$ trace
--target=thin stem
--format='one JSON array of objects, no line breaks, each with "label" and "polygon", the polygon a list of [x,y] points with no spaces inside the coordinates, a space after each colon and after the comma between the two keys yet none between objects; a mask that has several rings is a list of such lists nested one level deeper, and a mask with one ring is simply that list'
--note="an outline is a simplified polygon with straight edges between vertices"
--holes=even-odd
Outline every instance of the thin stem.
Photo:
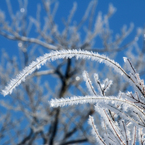
[{"label": "thin stem", "polygon": [[124,121],[122,121],[125,133],[126,139],[126,144],[128,145],[128,139],[126,130],[125,126]]},{"label": "thin stem", "polygon": [[125,144],[122,140],[117,132],[114,127],[110,119],[105,110],[106,109],[103,109],[111,125],[113,129],[119,140],[120,140],[123,145],[125,145]]},{"label": "thin stem", "polygon": [[136,139],[136,125],[134,128],[134,140],[133,145],[135,145]]},{"label": "thin stem", "polygon": [[103,141],[103,140],[98,133],[98,131],[96,129],[94,122],[93,117],[90,116],[89,119],[90,117],[91,124],[94,131],[98,137],[101,142],[105,145],[107,144]]}]

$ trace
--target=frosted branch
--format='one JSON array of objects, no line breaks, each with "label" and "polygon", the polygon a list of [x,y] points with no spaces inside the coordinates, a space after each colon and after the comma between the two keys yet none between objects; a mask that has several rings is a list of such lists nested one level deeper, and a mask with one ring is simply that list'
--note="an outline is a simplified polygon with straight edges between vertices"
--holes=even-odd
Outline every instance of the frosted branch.
[{"label": "frosted branch", "polygon": [[85,70],[83,73],[84,80],[86,81],[86,85],[92,96],[93,95],[97,96],[97,94],[93,86],[88,74]]},{"label": "frosted branch", "polygon": [[89,116],[89,120],[88,121],[89,123],[92,127],[92,134],[96,136],[97,141],[102,144],[106,145],[106,144],[103,140],[99,134],[95,124],[94,123],[94,118],[91,116]]},{"label": "frosted branch", "polygon": [[[121,66],[117,63],[103,55],[100,55],[100,54],[87,51],[77,50],[63,50],[59,51],[55,51],[50,53],[47,53],[43,56],[38,57],[35,62],[34,60],[29,66],[25,67],[23,71],[18,74],[14,80],[13,78],[7,86],[6,86],[4,90],[2,90],[2,94],[5,96],[10,93],[12,93],[13,89],[17,86],[23,81],[25,80],[26,76],[27,76],[33,72],[37,69],[38,69],[48,61],[53,61],[57,59],[62,59],[66,58],[66,59],[74,57],[76,57],[78,60],[79,58],[84,59],[89,59],[100,62],[100,63],[104,63],[109,66],[114,68],[114,70],[118,72],[122,75],[124,75],[130,79],[131,79],[129,75],[125,72]],[[134,82],[133,80],[130,81]]]},{"label": "frosted branch", "polygon": [[125,144],[121,138],[120,136],[115,129],[115,127],[114,127],[112,122],[105,110],[104,111],[111,125],[115,135],[116,135],[122,144],[125,145]]},{"label": "frosted branch", "polygon": [[143,114],[141,115],[145,115],[143,111],[134,104],[128,101],[121,99],[119,99],[115,97],[108,97],[92,96],[84,96],[86,97],[78,96],[73,96],[75,97],[67,98],[57,99],[53,99],[49,102],[51,106],[52,107],[56,107],[70,105],[80,104],[89,103],[96,103],[103,102],[105,104],[111,102],[122,103],[127,104],[135,108],[141,113]]},{"label": "frosted branch", "polygon": [[59,49],[58,48],[58,47],[51,44],[49,44],[38,39],[34,38],[30,38],[23,36],[21,36],[17,33],[16,37],[14,34],[14,36],[10,35],[7,34],[1,31],[0,30],[0,34],[5,37],[12,40],[19,40],[24,42],[28,42],[38,44],[48,49],[55,50]]}]

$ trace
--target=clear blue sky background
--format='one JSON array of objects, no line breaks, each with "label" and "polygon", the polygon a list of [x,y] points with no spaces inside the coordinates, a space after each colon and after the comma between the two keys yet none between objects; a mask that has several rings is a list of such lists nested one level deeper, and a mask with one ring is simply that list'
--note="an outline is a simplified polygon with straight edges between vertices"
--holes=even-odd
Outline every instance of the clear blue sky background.
[{"label": "clear blue sky background", "polygon": [[[113,34],[120,33],[120,31],[123,25],[126,24],[129,28],[130,23],[133,22],[135,26],[133,33],[129,36],[130,40],[135,35],[136,29],[136,28],[140,27],[144,27],[145,23],[145,17],[144,19],[145,11],[145,1],[143,0],[98,0],[98,5],[96,11],[96,13],[100,11],[102,11],[103,14],[106,14],[108,10],[108,7],[109,3],[112,3],[117,9],[116,13],[114,14],[110,20],[110,27],[113,31]],[[77,2],[78,4],[77,10],[75,16],[74,15],[74,20],[78,21],[83,15],[90,1],[88,0],[59,0],[59,6],[58,10],[56,14],[55,20],[59,25],[59,27],[60,31],[63,27],[63,25],[61,22],[62,18],[67,18],[69,12],[73,5],[73,2]],[[9,41],[3,37],[1,35],[0,37],[0,49],[4,48],[8,51],[13,55],[14,55],[16,50],[17,50],[17,43],[13,42],[14,41]],[[37,4],[42,2],[39,0],[29,0],[28,3],[28,14],[31,16],[36,17],[36,14]],[[6,1],[2,0],[0,2],[0,9],[5,12],[6,16],[6,19],[9,20],[10,18],[7,9]],[[14,13],[18,10],[18,2],[15,0],[11,0],[11,2]],[[43,20],[44,10],[43,12],[43,8],[41,12],[42,16],[42,20]]]},{"label": "clear blue sky background", "polygon": [[[126,24],[128,28],[133,21],[135,28],[134,29],[130,36],[128,37],[128,41],[132,39],[136,33],[136,29],[139,27],[144,27],[145,25],[145,0],[98,0],[98,5],[96,11],[96,15],[100,10],[105,15],[108,11],[108,7],[111,2],[117,9],[116,13],[111,17],[110,22],[110,27],[113,31],[113,34],[120,33],[122,27],[125,23]],[[61,21],[63,17],[64,18],[66,19],[69,13],[69,12],[73,5],[73,2],[77,2],[78,4],[77,10],[75,15],[74,16],[74,20],[78,21],[83,16],[86,9],[90,0],[58,0],[59,2],[59,6],[58,10],[56,14],[55,20],[59,26],[60,31],[61,30],[63,29],[63,25]],[[16,41],[12,41],[0,36],[0,53],[3,48],[12,56],[17,54],[18,45],[17,45]],[[37,17],[36,16],[37,3],[41,3],[41,0],[28,0],[28,12],[29,16]],[[0,9],[5,12],[6,16],[6,18],[9,22],[10,19],[7,8],[6,2],[5,0],[1,0],[0,3]],[[11,0],[11,2],[14,13],[19,9],[17,0]],[[42,20],[43,22],[43,17],[44,13],[43,8],[41,12]],[[140,41],[140,47],[142,47],[142,38]],[[34,33],[32,33],[32,36],[35,37]],[[0,56],[2,55],[1,53]]]}]

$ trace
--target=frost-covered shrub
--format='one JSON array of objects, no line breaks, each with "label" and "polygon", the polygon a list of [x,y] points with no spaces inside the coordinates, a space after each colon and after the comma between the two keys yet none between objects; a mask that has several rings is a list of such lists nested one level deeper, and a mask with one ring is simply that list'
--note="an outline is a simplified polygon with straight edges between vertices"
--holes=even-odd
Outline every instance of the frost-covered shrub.
[{"label": "frost-covered shrub", "polygon": [[[23,81],[25,81],[26,76],[27,76],[33,72],[38,69],[48,61],[53,61],[57,59],[71,59],[72,57],[76,57],[76,59],[88,59],[93,61],[97,61],[103,63],[107,65],[107,67],[111,67],[133,86],[135,91],[134,93],[130,92],[119,92],[117,96],[106,96],[105,94],[112,84],[113,84],[111,80],[105,79],[102,84],[99,79],[98,74],[94,74],[94,79],[96,83],[99,94],[95,89],[92,84],[90,77],[89,79],[89,75],[85,70],[83,73],[83,77],[86,83],[86,85],[89,91],[90,95],[86,96],[76,96],[69,98],[53,99],[49,102],[52,107],[56,107],[68,105],[71,105],[87,103],[91,103],[95,104],[94,109],[96,111],[100,114],[101,124],[104,129],[104,134],[100,134],[95,123],[95,119],[90,115],[88,123],[92,126],[92,133],[96,138],[99,144],[103,144],[107,145],[109,144],[114,145],[118,144],[129,145],[127,144],[135,145],[136,142],[138,142],[142,145],[144,144],[144,139],[145,117],[145,88],[144,81],[140,79],[139,75],[136,71],[129,59],[124,57],[124,61],[129,69],[130,73],[128,74],[119,64],[103,55],[87,51],[77,50],[63,50],[59,51],[48,53],[43,56],[39,57],[27,67],[14,79],[12,79],[2,92],[5,97],[7,94],[12,93],[13,89],[17,86]],[[122,118],[118,120],[116,118],[119,116]]]}]

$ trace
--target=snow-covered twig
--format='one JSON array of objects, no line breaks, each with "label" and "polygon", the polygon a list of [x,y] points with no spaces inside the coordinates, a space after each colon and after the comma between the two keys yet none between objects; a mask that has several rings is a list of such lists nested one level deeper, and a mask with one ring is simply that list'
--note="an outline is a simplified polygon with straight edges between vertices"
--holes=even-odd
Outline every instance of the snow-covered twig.
[{"label": "snow-covered twig", "polygon": [[[27,76],[33,72],[37,69],[41,69],[39,68],[47,62],[45,61],[53,61],[57,59],[62,59],[66,58],[67,59],[69,58],[76,57],[78,60],[79,58],[84,59],[89,59],[100,62],[100,63],[104,63],[109,66],[114,68],[114,70],[118,72],[122,75],[126,76],[128,79],[134,83],[134,82],[121,66],[113,60],[112,60],[105,56],[100,54],[87,51],[77,50],[63,50],[59,51],[55,51],[50,53],[48,53],[43,56],[37,58],[36,61],[34,61],[21,72],[17,75],[15,79],[12,79],[8,85],[2,90],[2,94],[5,96],[10,93],[12,93],[13,89],[17,86],[23,81],[25,81],[26,76]],[[140,89],[137,85],[136,87],[139,89]]]},{"label": "snow-covered twig", "polygon": [[91,116],[89,116],[89,120],[88,121],[89,123],[92,127],[92,134],[96,136],[97,141],[102,144],[106,145],[106,144],[103,140],[99,134],[95,124],[94,123],[94,118]]}]

